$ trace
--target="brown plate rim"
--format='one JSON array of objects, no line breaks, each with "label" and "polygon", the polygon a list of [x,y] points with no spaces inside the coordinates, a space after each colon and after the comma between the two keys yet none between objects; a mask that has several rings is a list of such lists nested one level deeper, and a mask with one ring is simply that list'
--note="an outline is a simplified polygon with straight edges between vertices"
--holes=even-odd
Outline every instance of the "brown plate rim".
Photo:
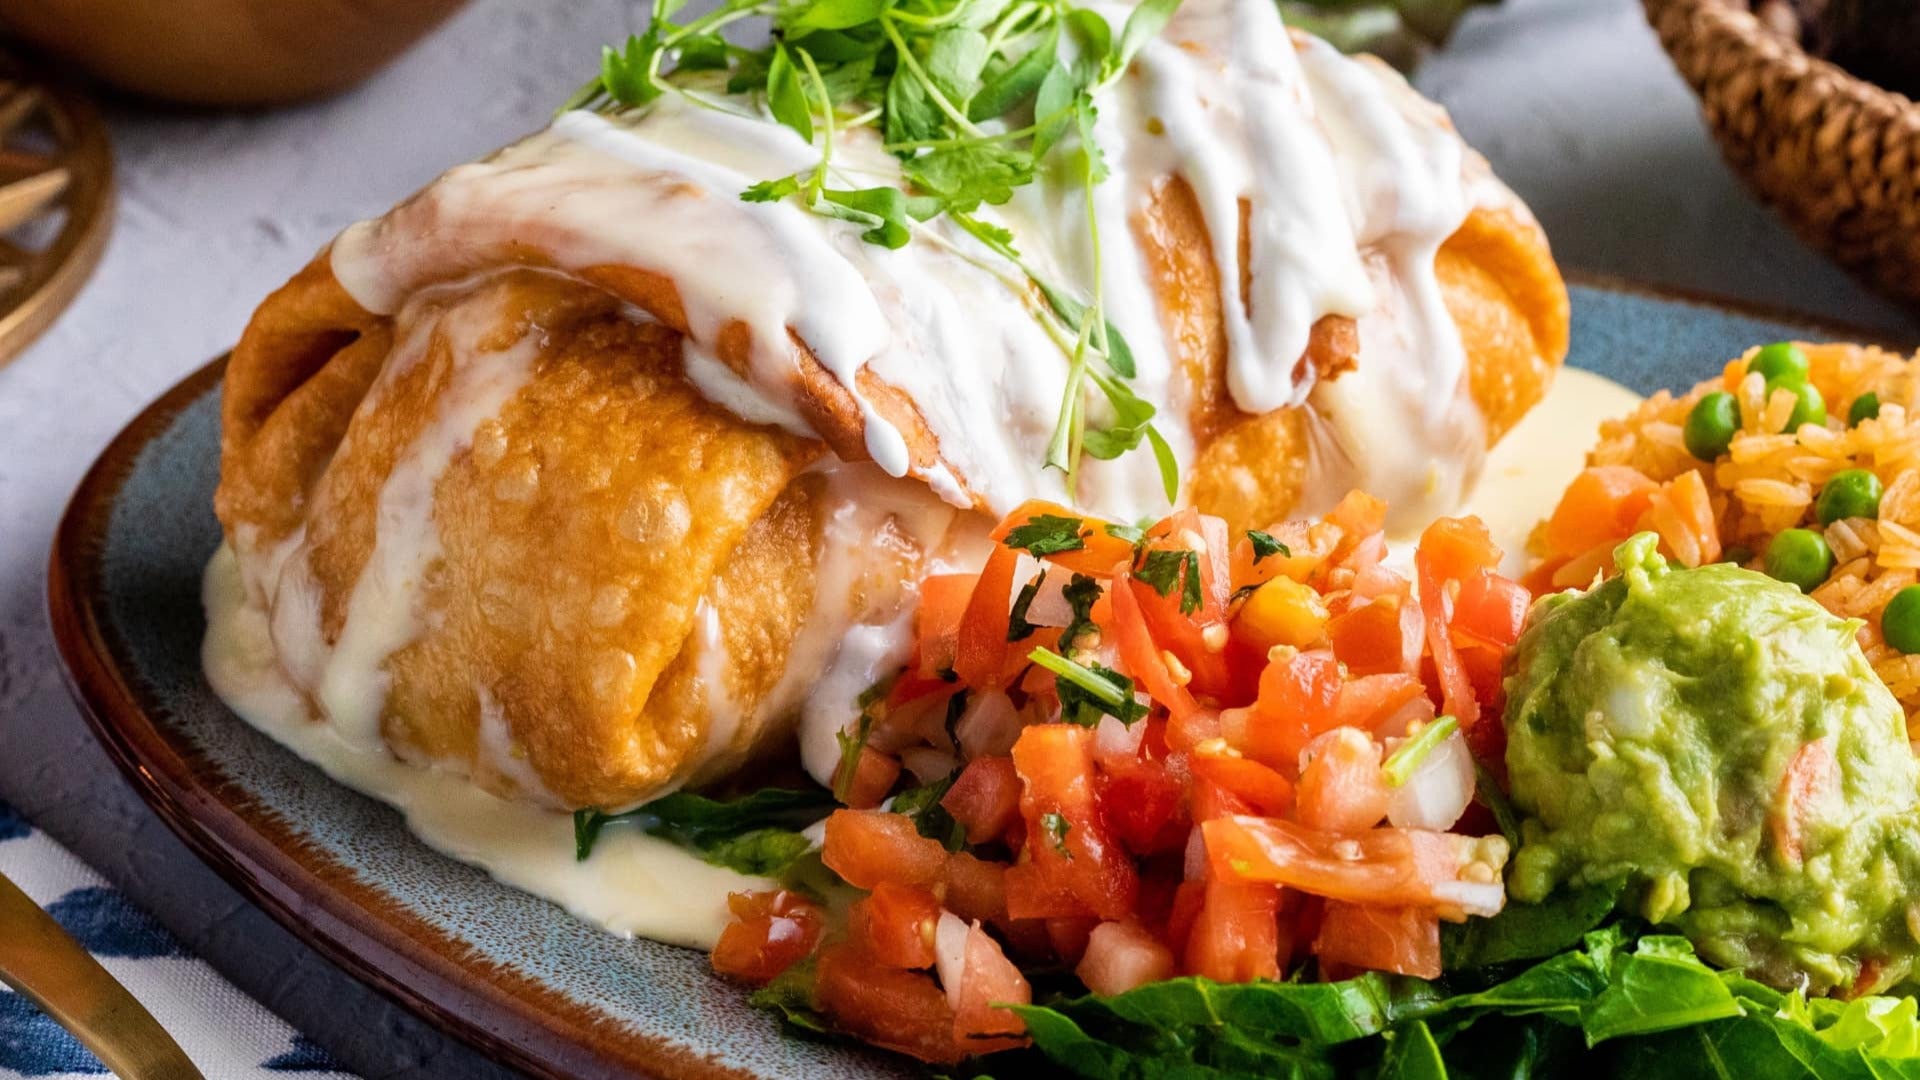
[{"label": "brown plate rim", "polygon": [[[56,528],[48,563],[48,614],[66,685],[95,737],[137,792],[179,838],[226,881],[331,962],[448,1033],[536,1077],[569,1080],[574,1078],[659,1077],[665,1080],[753,1080],[752,1075],[617,1023],[517,972],[477,962],[462,945],[322,853],[309,849],[270,811],[218,775],[204,776],[158,724],[165,710],[144,706],[113,660],[120,651],[95,607],[106,531],[117,496],[143,449],[187,408],[220,383],[228,359],[223,355],[189,375],[140,412],[104,449],[76,488]],[[1843,339],[1892,346],[1901,343],[1882,332],[1783,308],[1590,272],[1568,271],[1567,281],[1602,291],[1633,294],[1816,330]]]}]

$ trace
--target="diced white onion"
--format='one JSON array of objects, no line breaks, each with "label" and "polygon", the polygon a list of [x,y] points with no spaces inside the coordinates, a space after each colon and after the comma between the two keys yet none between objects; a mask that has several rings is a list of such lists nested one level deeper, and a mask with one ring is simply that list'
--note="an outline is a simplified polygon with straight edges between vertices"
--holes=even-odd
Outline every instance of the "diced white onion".
[{"label": "diced white onion", "polygon": [[943,910],[935,930],[936,970],[951,1007],[958,1010],[970,927],[963,919]]},{"label": "diced white onion", "polygon": [[1146,727],[1144,723],[1125,724],[1113,716],[1108,715],[1102,717],[1095,731],[1095,753],[1102,758],[1122,758],[1136,755],[1145,733]]},{"label": "diced white onion", "polygon": [[[1073,615],[1072,607],[1063,594],[1065,586],[1070,583],[1072,575],[1060,567],[1049,567],[1046,579],[1037,591],[1026,615],[1027,620],[1035,625],[1049,627],[1064,627],[1072,621]],[[1019,579],[1022,588],[1032,580],[1032,573]]]},{"label": "diced white onion", "polygon": [[1021,718],[1007,695],[997,690],[970,694],[965,709],[954,727],[962,753],[969,760],[983,756],[1009,754],[1022,729]]},{"label": "diced white onion", "polygon": [[1456,730],[1431,750],[1404,784],[1393,791],[1388,804],[1388,820],[1396,827],[1445,831],[1458,821],[1472,798],[1476,778],[1472,758],[1462,735]]},{"label": "diced white onion", "polygon": [[1504,886],[1498,882],[1485,884],[1465,881],[1438,882],[1430,888],[1434,898],[1444,903],[1456,905],[1468,915],[1488,917],[1498,914],[1504,905],[1506,897]]},{"label": "diced white onion", "polygon": [[916,746],[901,751],[900,756],[903,766],[923,785],[951,775],[958,767],[958,762],[952,754],[936,748],[927,746]]}]

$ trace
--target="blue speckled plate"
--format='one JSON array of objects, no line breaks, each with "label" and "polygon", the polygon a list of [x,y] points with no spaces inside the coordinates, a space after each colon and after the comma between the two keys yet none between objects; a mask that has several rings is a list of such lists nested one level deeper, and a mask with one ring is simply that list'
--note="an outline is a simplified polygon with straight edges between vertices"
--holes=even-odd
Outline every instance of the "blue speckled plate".
[{"label": "blue speckled plate", "polygon": [[[535,1074],[554,1077],[660,1076],[665,1077],[912,1076],[900,1058],[786,1036],[771,1018],[748,1007],[740,989],[713,976],[700,953],[648,942],[619,940],[424,846],[408,833],[399,814],[331,781],[233,716],[208,688],[199,669],[201,569],[222,538],[210,507],[219,465],[219,384],[223,361],[191,376],[144,412],[109,446],[78,489],[56,536],[50,571],[50,610],[71,686],[100,739],[147,801],[205,860],[319,951],[444,1028]],[[1704,378],[1749,344],[1787,337],[1820,340],[1849,335],[1844,328],[1592,280],[1573,288],[1573,365],[1602,372],[1644,393]]]}]

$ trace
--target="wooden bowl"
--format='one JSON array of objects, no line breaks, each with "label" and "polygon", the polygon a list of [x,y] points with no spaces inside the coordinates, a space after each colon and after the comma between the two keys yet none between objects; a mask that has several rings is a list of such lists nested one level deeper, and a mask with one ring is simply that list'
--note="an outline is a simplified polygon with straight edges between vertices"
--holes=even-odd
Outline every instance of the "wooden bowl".
[{"label": "wooden bowl", "polygon": [[1828,254],[1871,287],[1906,304],[1920,304],[1920,107],[1908,98],[1852,76],[1834,64],[1808,55],[1798,44],[1770,30],[1741,5],[1724,0],[1642,0],[1648,18],[1678,70],[1702,100],[1704,115],[1729,165],[1809,243]]},{"label": "wooden bowl", "polygon": [[462,0],[103,0],[0,0],[0,22],[13,34],[119,88],[147,96],[198,105],[260,105],[285,103],[337,92],[373,74],[460,7]]}]

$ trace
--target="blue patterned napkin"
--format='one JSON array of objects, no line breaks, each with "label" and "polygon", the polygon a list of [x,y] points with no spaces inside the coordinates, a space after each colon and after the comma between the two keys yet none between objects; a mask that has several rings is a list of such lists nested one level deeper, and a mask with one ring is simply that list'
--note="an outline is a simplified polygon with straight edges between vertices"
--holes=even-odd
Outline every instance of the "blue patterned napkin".
[{"label": "blue patterned napkin", "polygon": [[[203,961],[189,953],[157,922],[107,885],[97,874],[0,801],[0,870],[83,944],[157,1018],[210,1080],[283,1080],[295,1074],[316,1079],[350,1077],[319,1047],[224,980]],[[0,1078],[94,1078],[108,1074],[97,1058],[26,999],[0,986]]]}]

